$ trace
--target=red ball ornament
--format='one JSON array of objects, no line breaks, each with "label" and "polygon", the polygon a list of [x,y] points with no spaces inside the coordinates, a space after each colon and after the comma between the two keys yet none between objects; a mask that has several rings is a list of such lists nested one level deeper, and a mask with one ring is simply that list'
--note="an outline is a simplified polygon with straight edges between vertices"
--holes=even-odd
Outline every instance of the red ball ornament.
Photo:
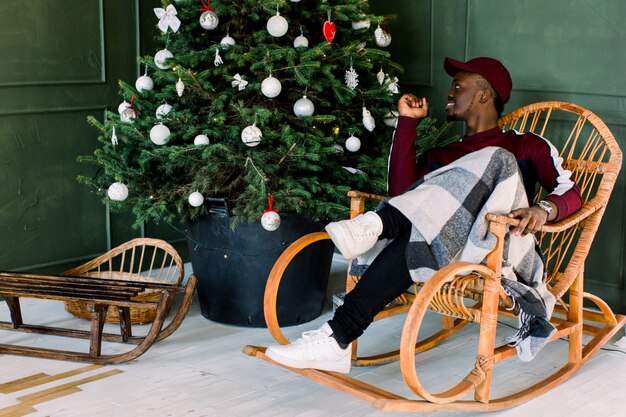
[{"label": "red ball ornament", "polygon": [[323,32],[324,36],[328,43],[332,42],[336,34],[337,29],[336,28],[335,23],[330,21],[326,21],[323,26]]}]

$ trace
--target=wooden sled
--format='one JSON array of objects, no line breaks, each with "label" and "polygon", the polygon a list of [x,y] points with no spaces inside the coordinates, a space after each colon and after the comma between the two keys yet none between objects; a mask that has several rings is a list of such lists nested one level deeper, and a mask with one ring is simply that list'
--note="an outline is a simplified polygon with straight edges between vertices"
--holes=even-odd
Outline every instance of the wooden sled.
[{"label": "wooden sled", "polygon": [[[564,168],[572,171],[581,192],[584,204],[580,211],[558,222],[545,225],[537,234],[546,262],[549,288],[558,301],[552,321],[557,329],[550,342],[567,337],[568,352],[563,365],[551,374],[513,393],[498,397],[492,396],[491,381],[497,365],[517,355],[515,348],[507,345],[496,346],[496,327],[500,319],[513,316],[515,312],[507,309],[513,304],[500,285],[504,238],[510,227],[518,224],[517,220],[489,213],[490,230],[497,238],[498,243],[483,265],[455,262],[441,269],[427,283],[400,297],[377,316],[376,321],[406,312],[399,350],[369,357],[358,356],[358,343],[353,343],[352,364],[357,366],[382,364],[399,359],[401,373],[407,385],[417,396],[409,398],[382,389],[346,375],[310,369],[285,368],[371,403],[374,408],[386,411],[492,411],[516,406],[540,395],[564,382],[587,362],[626,322],[626,316],[614,314],[601,298],[584,291],[584,264],[621,166],[622,154],[615,139],[605,124],[593,113],[577,105],[561,102],[541,102],[518,109],[501,118],[499,123],[502,128],[536,133],[548,138],[560,151]],[[420,381],[416,367],[416,354],[438,346],[469,323],[477,323],[479,327],[478,345],[469,347],[477,351],[475,364],[463,378],[451,383],[449,389],[436,393],[429,392]],[[307,246],[330,237],[322,232],[306,235],[287,248],[272,269],[265,292],[265,316],[270,333],[279,344],[289,343],[279,327],[276,311],[276,301],[282,274],[292,259]],[[441,329],[425,338],[417,339],[427,310],[441,314]],[[363,212],[367,201],[377,201],[383,197],[351,190],[351,218]],[[248,345],[243,352],[274,363],[264,353],[266,348]],[[350,290],[360,278],[348,275],[346,289]],[[593,309],[583,307],[584,302],[594,305]]]},{"label": "wooden sled", "polygon": [[[190,307],[197,280],[193,274],[183,286],[183,264],[173,247],[161,240],[139,238],[126,243],[79,267],[66,271],[64,275],[46,275],[0,272],[0,295],[4,296],[10,311],[10,321],[0,321],[0,329],[89,340],[89,352],[82,352],[4,344],[0,344],[0,354],[11,354],[101,364],[112,364],[130,361],[144,353],[153,343],[169,336],[180,326]],[[80,311],[79,317],[90,319],[90,330],[57,327],[24,323],[20,298],[32,298],[58,300],[73,306],[69,311]],[[152,322],[149,330],[145,336],[134,336],[132,330],[131,312],[142,317],[150,316]],[[123,353],[102,354],[102,341],[132,344],[137,346]],[[181,299],[177,305],[178,309],[169,323],[164,327],[165,320],[174,299],[179,293]],[[105,321],[119,323],[120,333],[116,334],[103,332]]]}]

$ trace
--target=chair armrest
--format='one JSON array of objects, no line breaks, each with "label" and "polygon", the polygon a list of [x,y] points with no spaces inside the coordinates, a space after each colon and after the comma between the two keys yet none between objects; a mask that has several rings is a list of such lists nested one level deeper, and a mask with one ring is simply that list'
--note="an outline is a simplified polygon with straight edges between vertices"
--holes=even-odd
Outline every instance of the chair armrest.
[{"label": "chair armrest", "polygon": [[367,201],[380,201],[389,197],[368,193],[363,192],[356,190],[352,190],[347,193],[348,197],[361,199],[362,198],[366,200]]},{"label": "chair armrest", "polygon": [[[567,217],[555,223],[545,223],[538,232],[553,233],[560,232],[580,223],[591,215],[599,210],[602,206],[598,201],[594,198],[582,206],[579,210]],[[519,225],[519,220],[511,218],[505,215],[501,215],[492,213],[488,213],[486,217],[488,221],[509,226],[515,226]]]},{"label": "chair armrest", "polygon": [[365,213],[365,201],[381,201],[388,197],[363,192],[356,190],[350,190],[347,194],[350,198],[350,217],[353,218],[360,214]]}]

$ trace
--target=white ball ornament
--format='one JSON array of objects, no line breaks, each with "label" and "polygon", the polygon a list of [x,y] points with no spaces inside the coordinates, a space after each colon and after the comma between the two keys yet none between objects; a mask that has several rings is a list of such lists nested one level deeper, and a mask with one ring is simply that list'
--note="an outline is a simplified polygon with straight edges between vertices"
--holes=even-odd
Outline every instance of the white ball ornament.
[{"label": "white ball ornament", "polygon": [[123,111],[131,107],[130,103],[129,103],[124,100],[118,107],[118,114],[122,115]]},{"label": "white ball ornament", "polygon": [[307,38],[305,36],[301,35],[296,38],[295,39],[293,44],[295,48],[303,47],[307,47],[309,46],[309,42]]},{"label": "white ball ornament", "polygon": [[231,46],[236,44],[236,43],[235,39],[228,35],[221,39],[221,41],[220,44],[224,46]]},{"label": "white ball ornament", "polygon": [[260,129],[258,129],[255,124],[248,126],[242,131],[241,136],[242,141],[249,147],[254,147],[258,145],[261,141],[262,137],[262,133]]},{"label": "white ball ornament", "polygon": [[268,231],[275,231],[280,227],[281,221],[280,215],[275,211],[268,211],[263,214],[261,219],[261,223],[263,228]]},{"label": "white ball ornament", "polygon": [[172,108],[172,106],[166,103],[164,103],[157,108],[155,113],[157,118],[160,119],[166,116],[171,112]]},{"label": "white ball ornament", "polygon": [[194,145],[199,145],[197,146],[205,145],[209,145],[210,143],[210,141],[207,135],[201,134],[199,135],[197,135],[194,139]]},{"label": "white ball ornament", "polygon": [[270,18],[267,23],[267,29],[270,34],[275,37],[281,37],[287,33],[288,27],[288,23],[286,19],[278,14]]},{"label": "white ball ornament", "polygon": [[201,14],[199,21],[202,28],[206,30],[212,30],[216,28],[218,26],[219,22],[219,18],[214,12],[210,11],[206,11]]},{"label": "white ball ornament", "polygon": [[282,85],[278,79],[270,75],[270,76],[264,79],[261,85],[261,90],[264,95],[269,98],[273,98],[279,95],[282,89]]},{"label": "white ball ornament", "polygon": [[295,115],[300,117],[305,116],[309,116],[313,115],[315,108],[313,102],[304,95],[301,99],[297,100],[294,105],[293,110]]},{"label": "white ball ornament", "polygon": [[198,207],[202,205],[204,202],[204,197],[200,192],[196,191],[192,193],[191,193],[188,198],[189,204],[194,207]]},{"label": "white ball ornament", "polygon": [[351,152],[355,152],[359,150],[361,146],[361,140],[353,135],[346,140],[345,146],[347,150]]},{"label": "white ball ornament", "polygon": [[397,111],[388,111],[384,117],[384,122],[387,126],[396,128],[397,124],[397,119],[399,115]]},{"label": "white ball ornament", "polygon": [[167,143],[169,139],[170,133],[171,135],[170,129],[166,126],[162,124],[157,124],[151,128],[150,133],[150,137],[151,141],[157,145],[163,145]]},{"label": "white ball ornament", "polygon": [[148,76],[144,75],[139,77],[136,81],[135,86],[136,88],[139,92],[152,90],[154,87],[154,83],[152,79]]},{"label": "white ball ornament", "polygon": [[167,69],[171,68],[171,64],[167,63],[167,59],[173,58],[173,54],[168,50],[166,49],[162,49],[155,54],[154,58],[154,62],[157,67],[164,70]]},{"label": "white ball ornament", "polygon": [[109,187],[107,191],[108,198],[114,201],[125,201],[128,196],[129,192],[127,187],[124,183],[120,182],[113,182]]}]

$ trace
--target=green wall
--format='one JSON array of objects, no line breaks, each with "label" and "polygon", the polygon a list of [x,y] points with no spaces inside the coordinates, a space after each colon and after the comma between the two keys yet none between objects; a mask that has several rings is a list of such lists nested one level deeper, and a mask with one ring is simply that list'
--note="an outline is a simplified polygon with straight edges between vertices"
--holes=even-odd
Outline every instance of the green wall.
[{"label": "green wall", "polygon": [[[407,72],[399,79],[403,92],[414,92],[429,99],[433,115],[443,121],[445,93],[451,81],[441,66],[446,55],[463,61],[478,56],[491,56],[500,59],[510,71],[513,79],[512,98],[505,108],[505,112],[533,102],[555,100],[574,102],[593,111],[607,124],[626,153],[626,24],[626,1],[617,0],[372,0],[373,10],[383,14],[394,14],[398,17],[387,26],[394,39],[389,48],[395,60],[405,66]],[[625,225],[626,174],[621,173],[586,264],[586,290],[601,296],[619,311],[626,312],[625,260]],[[456,132],[463,133],[460,125]]]},{"label": "green wall", "polygon": [[[0,164],[0,231],[0,269],[36,270],[58,272],[133,237],[142,235],[166,238],[186,252],[180,233],[166,224],[144,226],[141,230],[131,230],[132,218],[129,214],[110,214],[91,190],[75,181],[77,174],[96,175],[96,169],[76,163],[76,156],[91,153],[96,145],[96,131],[85,123],[87,114],[102,116],[106,108],[116,109],[120,101],[117,85],[118,78],[132,83],[144,70],[137,65],[136,55],[154,53],[155,16],[151,9],[159,5],[159,0],[3,0],[0,18]],[[400,80],[401,90],[429,97],[433,115],[441,119],[449,80],[441,66],[445,56],[464,59],[482,55],[499,57],[511,71],[515,86],[507,111],[535,101],[560,100],[575,102],[594,111],[607,123],[625,151],[626,129],[626,48],[626,2],[616,0],[371,0],[373,12],[398,15],[396,20],[385,24],[394,38],[389,51],[407,70]],[[588,290],[599,294],[621,312],[626,311],[626,290],[624,285],[625,181],[621,175],[587,265]]]},{"label": "green wall", "polygon": [[102,119],[106,108],[116,109],[120,101],[116,81],[123,79],[133,83],[139,73],[136,57],[141,52],[142,39],[151,38],[153,26],[140,25],[140,16],[154,15],[151,9],[158,1],[98,0],[3,0],[0,16],[0,178],[0,190],[0,269],[60,272],[129,239],[143,234],[170,239],[180,238],[180,234],[165,226],[148,225],[142,230],[131,230],[132,216],[125,214],[110,214],[97,196],[74,179],[80,174],[91,176],[96,175],[96,168],[76,163],[76,157],[94,152],[97,131],[86,123],[86,117],[91,114]]}]

